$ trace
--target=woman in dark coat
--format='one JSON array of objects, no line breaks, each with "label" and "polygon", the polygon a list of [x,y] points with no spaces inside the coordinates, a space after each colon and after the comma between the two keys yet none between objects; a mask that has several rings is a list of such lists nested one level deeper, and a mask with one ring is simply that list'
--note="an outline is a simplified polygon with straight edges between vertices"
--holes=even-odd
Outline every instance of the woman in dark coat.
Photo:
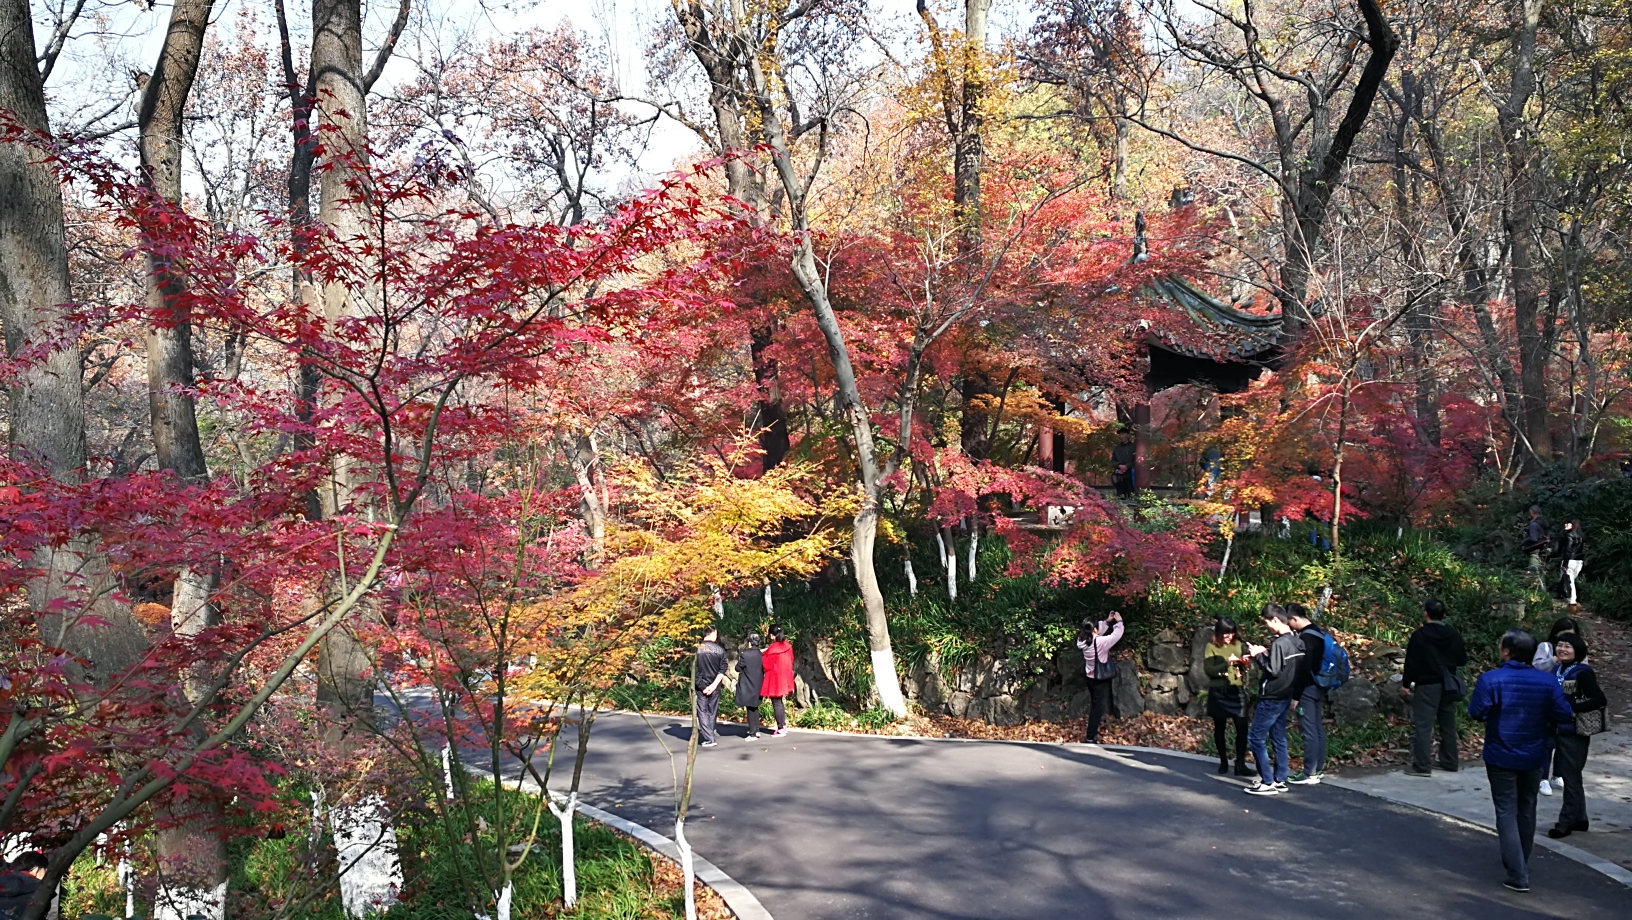
[{"label": "woman in dark coat", "polygon": [[735,702],[747,710],[747,739],[754,740],[759,739],[759,727],[761,696],[764,679],[763,655],[760,649],[761,639],[757,633],[750,633],[746,638],[734,669],[738,677],[735,694]]},{"label": "woman in dark coat", "polygon": [[[1590,735],[1578,734],[1572,726],[1561,726],[1556,739],[1556,769],[1563,780],[1564,800],[1557,823],[1547,832],[1550,838],[1557,839],[1568,836],[1573,832],[1589,830],[1582,776],[1590,744]],[[1608,701],[1589,662],[1587,642],[1572,632],[1557,636],[1555,650],[1557,665],[1555,673],[1575,713],[1580,715],[1605,709]]]}]

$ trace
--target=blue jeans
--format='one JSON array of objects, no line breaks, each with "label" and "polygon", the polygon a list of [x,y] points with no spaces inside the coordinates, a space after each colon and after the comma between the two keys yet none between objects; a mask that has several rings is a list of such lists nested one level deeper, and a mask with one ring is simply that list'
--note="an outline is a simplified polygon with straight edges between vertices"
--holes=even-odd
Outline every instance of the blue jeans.
[{"label": "blue jeans", "polygon": [[[1259,699],[1248,734],[1248,744],[1253,753],[1261,781],[1267,784],[1273,782],[1285,782],[1289,772],[1289,760],[1287,734],[1287,726],[1292,700],[1282,699]],[[1272,773],[1266,739],[1273,742],[1275,759]]]},{"label": "blue jeans", "polygon": [[1317,685],[1312,685],[1305,689],[1299,700],[1298,713],[1298,725],[1304,746],[1303,771],[1307,776],[1322,772],[1326,756],[1327,739],[1322,716],[1324,689]]},{"label": "blue jeans", "polygon": [[1520,887],[1529,887],[1529,863],[1531,856],[1537,816],[1537,799],[1542,769],[1518,771],[1504,769],[1486,764],[1494,809],[1501,856],[1506,872],[1506,881]]}]

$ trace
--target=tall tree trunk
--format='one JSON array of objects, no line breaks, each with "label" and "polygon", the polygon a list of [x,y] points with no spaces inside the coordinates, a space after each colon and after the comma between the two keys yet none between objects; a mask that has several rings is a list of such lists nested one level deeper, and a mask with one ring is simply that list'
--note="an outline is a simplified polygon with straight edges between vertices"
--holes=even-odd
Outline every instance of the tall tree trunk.
[{"label": "tall tree trunk", "polygon": [[751,357],[758,396],[754,426],[762,453],[762,466],[767,470],[774,468],[784,460],[791,447],[791,439],[779,381],[779,363],[769,353],[774,344],[776,326],[774,317],[769,317],[765,323],[755,325],[751,330]]},{"label": "tall tree trunk", "polygon": [[1519,358],[1519,384],[1523,427],[1534,462],[1545,462],[1552,456],[1545,366],[1550,355],[1548,330],[1542,329],[1541,295],[1545,285],[1543,258],[1536,236],[1540,225],[1539,203],[1543,192],[1538,152],[1525,111],[1536,91],[1535,57],[1542,0],[1513,0],[1512,73],[1508,96],[1497,107],[1507,174],[1507,197],[1503,220],[1509,246],[1509,266]]},{"label": "tall tree trunk", "polygon": [[1308,291],[1332,196],[1342,179],[1352,146],[1365,122],[1400,42],[1377,0],[1357,0],[1366,25],[1366,40],[1371,50],[1339,125],[1328,138],[1318,135],[1306,158],[1292,157],[1290,147],[1297,143],[1296,134],[1281,127],[1281,118],[1276,120],[1282,163],[1304,162],[1305,166],[1281,177],[1283,182],[1291,184],[1290,200],[1283,208],[1283,229],[1287,237],[1279,296],[1283,310],[1283,335],[1296,339],[1309,312]]},{"label": "tall tree trunk", "polygon": [[862,598],[876,689],[883,707],[900,718],[907,713],[896,670],[886,611],[875,568],[875,544],[879,521],[882,478],[870,415],[860,393],[846,343],[828,295],[825,277],[816,262],[801,181],[797,177],[785,131],[775,108],[759,55],[748,55],[747,68],[753,94],[776,172],[788,199],[796,240],[790,264],[796,281],[811,306],[834,369],[840,411],[844,413],[853,433],[862,500],[853,520],[851,554],[858,590]]},{"label": "tall tree trunk", "polygon": [[[312,134],[319,150],[314,166],[318,174],[319,217],[340,245],[355,244],[367,234],[372,223],[369,198],[367,96],[369,79],[363,63],[361,0],[313,0],[311,65],[314,108]],[[344,909],[352,918],[388,909],[394,904],[403,881],[395,834],[382,795],[368,794],[354,802],[334,803],[329,812],[338,845],[350,850],[340,882]],[[359,605],[353,620],[325,637],[318,659],[317,700],[336,716],[324,741],[332,754],[344,760],[357,746],[347,727],[353,720],[372,718],[374,684],[369,651],[358,638],[356,626],[373,612],[371,605]],[[320,298],[324,320],[331,325],[341,318],[358,314],[361,292],[343,283],[322,284]],[[356,485],[350,465],[342,457],[334,464],[331,487],[324,492],[326,516],[352,503]]]},{"label": "tall tree trunk", "polygon": [[[17,459],[39,462],[56,479],[71,482],[84,478],[86,461],[81,353],[73,337],[59,338],[71,298],[62,193],[58,178],[39,150],[24,144],[0,143],[0,276],[0,318],[8,356],[51,342],[43,356],[21,369],[9,391],[10,453]],[[141,660],[148,646],[144,631],[126,606],[115,601],[116,582],[93,537],[78,537],[59,547],[40,550],[30,562],[42,573],[27,586],[30,606],[38,614],[42,638],[49,645],[65,648],[88,663],[86,678],[97,684]],[[0,0],[0,108],[11,112],[21,125],[48,138],[50,129],[26,0]]]},{"label": "tall tree trunk", "polygon": [[[196,417],[190,314],[185,276],[162,255],[164,243],[144,227],[150,324],[145,336],[151,429],[157,464],[191,485],[209,478]],[[139,148],[143,180],[156,199],[178,209],[181,205],[182,121],[198,67],[213,0],[176,0],[157,64],[144,90],[138,110]],[[205,797],[190,801],[166,796],[159,806],[161,827],[156,836],[161,873],[155,916],[161,920],[224,917],[229,857],[221,831],[225,817],[218,801]],[[187,566],[178,571],[172,597],[172,628],[178,635],[195,636],[219,622],[211,597],[215,584],[209,567]],[[188,697],[197,702],[191,687]]]},{"label": "tall tree trunk", "polygon": [[1419,180],[1407,170],[1407,132],[1420,111],[1420,95],[1414,75],[1408,70],[1401,75],[1399,99],[1400,111],[1394,134],[1393,190],[1396,230],[1403,266],[1413,280],[1408,286],[1408,302],[1404,319],[1410,351],[1415,390],[1415,420],[1419,443],[1432,449],[1439,447],[1441,434],[1437,391],[1432,354],[1432,331],[1433,305],[1437,303],[1436,285],[1429,281],[1417,235],[1421,199],[1414,193]]},{"label": "tall tree trunk", "polygon": [[986,85],[985,68],[985,46],[990,0],[965,0],[964,23],[955,48],[951,47],[924,0],[918,0],[916,9],[929,34],[945,121],[953,146],[953,200],[966,250],[973,252],[979,249],[981,234],[981,176],[984,157],[983,134],[983,109]]}]

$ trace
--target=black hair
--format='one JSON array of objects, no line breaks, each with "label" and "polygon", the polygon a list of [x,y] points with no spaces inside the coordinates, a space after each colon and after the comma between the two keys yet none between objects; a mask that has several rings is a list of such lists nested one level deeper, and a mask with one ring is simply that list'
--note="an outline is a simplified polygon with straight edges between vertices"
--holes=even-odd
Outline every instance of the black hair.
[{"label": "black hair", "polygon": [[1529,507],[1529,512],[1531,515],[1540,516],[1542,512],[1541,506],[1533,504]]},{"label": "black hair", "polygon": [[1084,620],[1078,629],[1077,636],[1077,641],[1088,641],[1098,635],[1098,630],[1099,622],[1091,618]]},{"label": "black hair", "polygon": [[11,863],[11,867],[14,871],[23,872],[28,872],[36,869],[43,870],[48,867],[49,861],[44,854],[36,850],[32,850],[23,853]]},{"label": "black hair", "polygon": [[760,648],[762,640],[760,635],[755,632],[750,632],[745,638],[745,646],[750,649],[756,649]]},{"label": "black hair", "polygon": [[1310,615],[1308,610],[1301,604],[1294,603],[1287,605],[1286,610],[1288,619],[1295,617],[1301,618],[1312,622],[1313,618]]},{"label": "black hair", "polygon": [[1588,658],[1589,650],[1587,642],[1577,634],[1572,633],[1561,635],[1557,641],[1557,645],[1570,645],[1574,652],[1574,663],[1582,663]]},{"label": "black hair", "polygon": [[1552,625],[1548,637],[1548,641],[1556,645],[1560,636],[1566,633],[1580,634],[1579,623],[1575,619],[1566,616],[1558,618]]},{"label": "black hair", "polygon": [[1235,634],[1239,639],[1239,631],[1236,623],[1232,618],[1220,616],[1216,619],[1213,628],[1213,644],[1222,646],[1224,634]]},{"label": "black hair", "polygon": [[1527,631],[1520,629],[1510,629],[1501,639],[1500,648],[1508,650],[1510,659],[1528,664],[1534,659],[1538,645],[1537,640]]},{"label": "black hair", "polygon": [[1423,608],[1428,619],[1435,621],[1442,621],[1447,613],[1444,602],[1436,598],[1432,598],[1425,602]]},{"label": "black hair", "polygon": [[783,628],[778,624],[772,624],[769,628],[769,634],[774,642],[780,642],[785,641],[785,636]]},{"label": "black hair", "polygon": [[1272,619],[1284,622],[1288,621],[1288,615],[1285,609],[1281,605],[1274,603],[1269,603],[1264,605],[1262,616],[1265,619]]}]

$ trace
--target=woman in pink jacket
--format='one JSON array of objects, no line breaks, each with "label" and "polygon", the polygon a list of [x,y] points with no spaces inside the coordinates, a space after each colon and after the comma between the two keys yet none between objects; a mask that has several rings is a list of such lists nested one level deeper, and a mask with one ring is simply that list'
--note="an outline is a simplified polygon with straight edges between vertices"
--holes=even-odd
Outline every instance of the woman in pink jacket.
[{"label": "woman in pink jacket", "polygon": [[1083,653],[1090,694],[1090,710],[1085,739],[1085,743],[1097,743],[1102,720],[1108,711],[1117,666],[1111,659],[1111,650],[1124,634],[1121,613],[1113,610],[1104,621],[1085,620],[1078,632],[1076,644]]}]

